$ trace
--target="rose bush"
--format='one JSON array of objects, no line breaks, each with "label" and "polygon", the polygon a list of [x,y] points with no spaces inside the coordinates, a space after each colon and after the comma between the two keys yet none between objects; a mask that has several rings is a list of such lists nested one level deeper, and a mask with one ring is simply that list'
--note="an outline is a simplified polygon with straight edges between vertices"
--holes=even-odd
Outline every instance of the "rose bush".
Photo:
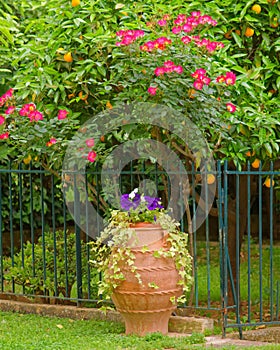
[{"label": "rose bush", "polygon": [[18,106],[13,89],[10,89],[0,97],[0,107],[2,111],[0,115],[0,140],[5,143],[0,146],[1,155],[2,159],[8,156],[14,155],[19,161],[23,160],[24,164],[29,164],[32,160],[34,164],[42,165],[46,168],[60,169],[64,150],[67,146],[67,139],[71,137],[77,128],[79,122],[77,118],[79,114],[70,112],[65,109],[57,109],[57,115],[53,115],[54,108],[50,110],[45,106],[40,109],[33,103],[28,103]]},{"label": "rose bush", "polygon": [[[131,79],[129,91],[120,83],[124,69],[120,66],[128,62],[121,47],[115,47],[115,33],[121,29],[143,29],[155,41],[155,27],[146,28],[144,23],[149,22],[164,24],[172,21],[161,18],[167,13],[180,14],[203,9],[204,13],[215,14],[217,26],[207,28],[207,39],[224,43],[224,48],[214,53],[212,64],[225,72],[233,71],[238,77],[235,86],[235,94],[231,96],[231,103],[239,107],[237,111],[226,120],[226,125],[217,118],[204,118],[207,113],[212,113],[211,108],[206,102],[195,98],[190,108],[205,107],[200,119],[196,117],[219,158],[237,159],[243,164],[248,158],[245,153],[249,151],[261,160],[278,158],[279,140],[279,124],[277,117],[279,110],[279,81],[277,73],[279,62],[279,41],[277,37],[279,2],[261,2],[261,12],[253,10],[254,1],[242,1],[235,7],[232,0],[228,0],[221,5],[219,1],[210,1],[203,5],[198,2],[184,1],[185,11],[182,11],[182,2],[172,1],[167,5],[158,0],[150,4],[132,4],[128,2],[119,3],[98,1],[94,6],[91,2],[85,1],[78,6],[72,7],[70,2],[66,2],[57,7],[54,1],[38,4],[33,1],[14,2],[11,6],[4,6],[6,13],[1,29],[1,66],[0,73],[2,84],[0,94],[13,87],[22,104],[33,102],[43,111],[47,105],[55,116],[56,105],[78,114],[82,110],[79,121],[83,122],[102,109],[109,108],[117,103],[120,92],[126,92],[126,102],[139,97],[142,91],[140,73]],[[158,100],[166,105],[177,96],[161,96],[162,87],[153,101]],[[110,140],[117,141],[113,135],[106,139],[106,147],[112,147]],[[253,36],[246,36],[246,28],[253,28]],[[151,85],[149,91],[155,94],[158,87]],[[72,58],[70,63],[64,57],[70,53]],[[119,140],[123,140],[124,133],[117,134]],[[37,21],[31,20],[35,12]],[[137,70],[127,66],[128,71]],[[213,125],[218,122],[216,132]],[[3,156],[6,151],[1,147]],[[202,31],[200,26],[196,32]],[[18,156],[16,151],[13,156]],[[203,68],[209,70],[208,66]]]},{"label": "rose bush", "polygon": [[[120,30],[116,33],[119,39],[112,53],[115,62],[110,71],[110,86],[116,87],[118,92],[107,107],[111,108],[111,103],[115,105],[127,104],[137,101],[151,101],[167,105],[181,112],[198,125],[207,139],[212,149],[220,151],[218,147],[222,138],[230,141],[231,137],[228,131],[229,120],[237,107],[232,103],[230,88],[235,84],[236,76],[233,72],[225,70],[218,62],[217,53],[225,45],[221,42],[215,41],[211,32],[211,27],[216,26],[217,22],[210,15],[203,15],[197,11],[188,16],[183,13],[172,19],[168,14],[159,19],[148,22],[144,33],[143,29],[127,30]],[[57,117],[53,117],[56,108],[52,105],[45,105],[39,102],[44,112],[40,112],[33,102],[29,102],[19,109],[16,108],[15,101],[9,94],[12,90],[2,96],[5,118],[2,114],[1,138],[18,150],[16,156],[19,160],[33,158],[50,168],[54,167],[58,168],[61,163],[67,143],[79,125],[79,114],[65,109],[60,109]],[[118,140],[124,139],[124,133],[130,137],[140,136],[143,132],[141,127],[135,132],[135,126],[117,131],[113,137]],[[90,162],[94,161],[97,153],[102,157],[101,153],[91,149],[86,156]],[[171,143],[170,134],[160,138],[165,142]],[[12,148],[6,149],[2,147],[2,155],[10,153]],[[146,127],[146,132],[152,134],[154,130],[150,127]],[[26,146],[22,153],[18,152],[22,143]],[[113,140],[106,145],[109,149],[115,144]],[[28,118],[15,118],[16,113],[23,117]],[[205,32],[211,33],[206,37],[202,37]]]}]

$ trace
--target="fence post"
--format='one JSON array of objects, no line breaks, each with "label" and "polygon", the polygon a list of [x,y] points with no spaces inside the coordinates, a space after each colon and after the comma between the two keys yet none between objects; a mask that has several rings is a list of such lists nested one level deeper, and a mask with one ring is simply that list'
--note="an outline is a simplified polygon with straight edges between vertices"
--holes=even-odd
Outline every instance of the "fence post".
[{"label": "fence post", "polygon": [[79,175],[75,170],[74,175],[74,206],[75,226],[76,248],[76,266],[77,288],[77,306],[80,306],[81,301],[83,293],[82,292],[82,271],[81,250],[81,230],[79,225],[80,223],[80,196],[79,191],[77,187],[77,175]]}]

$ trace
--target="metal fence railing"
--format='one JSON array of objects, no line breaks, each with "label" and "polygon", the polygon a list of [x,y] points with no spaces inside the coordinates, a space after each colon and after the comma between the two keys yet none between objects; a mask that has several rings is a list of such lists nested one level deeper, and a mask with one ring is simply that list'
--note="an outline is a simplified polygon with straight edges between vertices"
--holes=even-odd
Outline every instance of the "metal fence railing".
[{"label": "metal fence railing", "polygon": [[[181,314],[195,314],[211,316],[220,320],[224,330],[230,327],[239,327],[266,324],[279,324],[280,279],[279,188],[279,171],[273,169],[273,163],[267,168],[252,169],[249,165],[240,171],[218,163],[215,174],[216,184],[215,200],[212,204],[205,222],[199,227],[193,226],[194,230],[190,237],[190,250],[193,257],[193,287],[188,296],[188,302],[177,311]],[[13,298],[22,297],[47,303],[70,303],[76,305],[96,305],[100,300],[97,290],[97,283],[101,277],[88,262],[92,255],[89,243],[93,238],[88,235],[75,223],[70,215],[63,196],[63,181],[44,169],[22,164],[15,168],[11,162],[8,166],[0,167],[0,297]],[[167,204],[172,189],[166,169],[161,169],[155,164],[141,164],[133,164],[122,170],[118,185],[123,193],[128,193],[140,184],[150,191],[154,190]],[[102,191],[101,172],[97,165],[85,173],[85,186],[91,190],[90,199],[100,217],[105,215],[108,202]],[[190,212],[195,217],[197,199],[194,193],[199,194],[201,189],[199,183],[200,173],[192,168],[188,171],[191,187],[196,186],[188,201]],[[187,220],[184,214],[180,220],[182,229],[187,231]],[[183,201],[184,192],[180,190],[178,205]]]}]

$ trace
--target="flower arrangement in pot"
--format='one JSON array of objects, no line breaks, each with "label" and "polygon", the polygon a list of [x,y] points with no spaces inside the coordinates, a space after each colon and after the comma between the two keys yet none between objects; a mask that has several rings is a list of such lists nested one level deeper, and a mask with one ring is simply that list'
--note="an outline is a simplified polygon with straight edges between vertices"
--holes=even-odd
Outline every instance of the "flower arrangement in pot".
[{"label": "flower arrangement in pot", "polygon": [[140,195],[136,189],[129,194],[122,195],[120,200],[121,210],[111,210],[111,215],[107,226],[92,247],[94,258],[91,262],[99,269],[103,276],[99,286],[99,292],[103,298],[111,299],[125,320],[126,334],[144,335],[148,333],[160,332],[165,335],[168,331],[168,322],[171,314],[177,308],[177,303],[184,300],[185,294],[192,282],[191,271],[191,257],[188,251],[187,243],[188,235],[180,230],[179,223],[173,219],[163,207],[159,198]]}]

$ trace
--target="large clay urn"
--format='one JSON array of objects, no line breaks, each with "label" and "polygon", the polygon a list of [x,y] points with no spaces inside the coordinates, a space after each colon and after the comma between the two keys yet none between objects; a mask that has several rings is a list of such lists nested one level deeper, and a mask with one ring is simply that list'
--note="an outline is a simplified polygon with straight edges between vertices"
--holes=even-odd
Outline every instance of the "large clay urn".
[{"label": "large clay urn", "polygon": [[[125,264],[118,266],[122,269],[125,279],[113,292],[112,299],[117,309],[124,318],[126,330],[126,334],[133,334],[142,336],[150,333],[159,332],[163,334],[168,334],[168,324],[172,311],[176,309],[176,305],[169,298],[182,296],[182,287],[178,285],[179,275],[172,258],[158,257],[153,256],[156,251],[169,249],[167,239],[168,233],[163,230],[160,225],[145,223],[134,227],[136,234],[136,239],[130,240],[128,244],[132,252],[135,256],[135,265],[141,276],[142,283],[139,282],[135,275]],[[153,283],[159,288],[152,288]],[[143,250],[143,246],[148,248]]]}]

